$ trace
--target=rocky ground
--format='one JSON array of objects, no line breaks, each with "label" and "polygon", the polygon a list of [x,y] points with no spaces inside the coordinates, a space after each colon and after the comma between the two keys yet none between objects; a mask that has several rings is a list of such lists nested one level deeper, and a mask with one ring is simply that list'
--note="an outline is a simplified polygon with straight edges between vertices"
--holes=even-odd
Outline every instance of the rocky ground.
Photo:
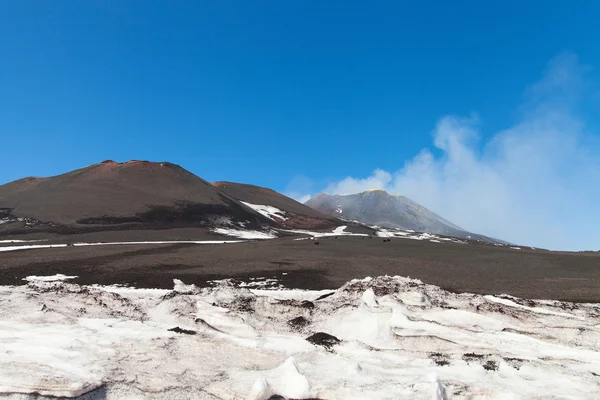
[{"label": "rocky ground", "polygon": [[[369,276],[392,275],[410,276],[452,291],[488,294],[509,294],[520,297],[585,302],[600,302],[600,256],[596,253],[565,253],[540,250],[447,242],[436,240],[411,240],[399,237],[333,236],[319,238],[319,244],[315,245],[313,239],[296,240],[307,236],[279,233],[285,236],[278,239],[228,244],[202,244],[186,243],[190,240],[236,240],[183,229],[168,232],[169,239],[185,241],[177,244],[139,244],[49,248],[0,252],[0,285],[17,285],[27,275],[43,275],[59,273],[78,276],[77,284],[106,284],[125,283],[148,288],[170,288],[174,277],[203,287],[210,280],[229,278],[245,279],[263,277],[281,279],[286,287],[309,289],[334,289],[353,279]],[[40,243],[91,242],[99,241],[108,242],[123,238],[113,231],[65,238],[56,238]],[[165,231],[131,231],[128,240],[159,240],[165,237]],[[10,243],[0,243],[4,247],[14,245]]]}]

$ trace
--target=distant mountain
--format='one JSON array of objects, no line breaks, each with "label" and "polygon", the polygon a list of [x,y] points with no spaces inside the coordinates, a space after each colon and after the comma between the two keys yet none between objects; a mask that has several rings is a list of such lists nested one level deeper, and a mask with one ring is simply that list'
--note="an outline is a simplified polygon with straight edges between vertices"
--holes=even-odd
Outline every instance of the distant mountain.
[{"label": "distant mountain", "polygon": [[223,181],[219,182],[213,182],[213,185],[225,193],[247,205],[260,211],[260,206],[267,206],[275,208],[283,213],[282,218],[277,218],[277,211],[271,216],[280,224],[285,227],[300,229],[325,229],[339,226],[342,222],[338,219],[324,214],[310,207],[279,193],[274,190],[254,185]]},{"label": "distant mountain", "polygon": [[0,222],[4,225],[3,229],[25,227],[34,230],[51,230],[61,233],[108,229],[124,229],[141,227],[154,229],[185,226],[210,227],[221,222],[244,223],[247,228],[277,225],[275,222],[206,181],[177,165],[166,162],[133,161],[118,163],[110,160],[56,176],[45,178],[26,178],[0,186]]},{"label": "distant mountain", "polygon": [[454,224],[404,196],[398,195],[392,195],[382,190],[371,190],[360,193],[347,195],[338,195],[318,194],[304,204],[330,216],[350,221],[357,221],[369,225],[375,225],[383,227],[417,231],[441,235],[457,237],[496,243],[506,243],[498,240],[471,233]]}]

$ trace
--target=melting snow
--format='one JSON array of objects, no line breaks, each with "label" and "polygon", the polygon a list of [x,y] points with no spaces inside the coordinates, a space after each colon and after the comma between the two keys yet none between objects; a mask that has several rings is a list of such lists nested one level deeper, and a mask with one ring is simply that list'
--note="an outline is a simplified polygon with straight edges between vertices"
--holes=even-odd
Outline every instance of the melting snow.
[{"label": "melting snow", "polygon": [[[77,247],[84,246],[95,246],[118,245],[143,245],[148,244],[152,245],[157,244],[218,244],[237,243],[244,242],[241,240],[217,241],[149,241],[127,242],[108,242],[86,243],[73,243],[73,246]],[[0,252],[46,248],[54,248],[67,247],[67,244],[46,244],[44,245],[30,245],[8,246],[0,246]]]},{"label": "melting snow", "polygon": [[33,242],[46,241],[44,240],[0,240],[0,244],[7,243],[22,243]]},{"label": "melting snow", "polygon": [[213,230],[214,233],[245,239],[273,239],[277,237],[274,233],[270,232],[264,232],[252,230],[245,230],[225,228],[217,228]]},{"label": "melting snow", "polygon": [[437,235],[426,233],[418,233],[412,230],[383,229],[379,229],[376,234],[380,237],[396,237],[415,240],[427,240],[434,243],[449,242],[463,244],[467,243],[466,242],[457,238],[443,237]]},{"label": "melting snow", "polygon": [[[363,234],[347,232],[345,231],[348,226],[340,226],[336,228],[331,232],[317,232],[305,230],[298,230],[300,229],[293,230],[285,229],[281,229],[281,231],[292,233],[297,233],[302,234],[309,235],[314,238],[317,237],[343,236],[368,236],[367,234]],[[300,239],[295,239],[298,240]]]},{"label": "melting snow", "polygon": [[260,205],[244,202],[242,201],[243,204],[251,208],[255,211],[272,220],[287,220],[286,213],[283,211],[275,207],[267,205]]},{"label": "melting snow", "polygon": [[23,278],[23,280],[31,282],[39,281],[42,282],[48,282],[63,281],[68,280],[75,279],[78,277],[76,276],[67,276],[63,274],[55,274],[57,275],[45,276],[29,276],[25,278]]},{"label": "melting snow", "polygon": [[[249,290],[227,282],[217,282],[215,287],[201,289],[177,280],[172,291],[78,285],[38,276],[23,287],[0,287],[0,391],[5,398],[34,399],[36,394],[73,397],[99,388],[98,399],[267,399],[274,395],[297,399],[417,399],[474,398],[497,399],[562,398],[597,399],[600,392],[600,304],[582,304],[453,293],[403,277],[379,277],[351,281],[336,291],[321,292]],[[308,341],[304,339],[319,332],[335,336],[330,342]]]},{"label": "melting snow", "polygon": [[67,247],[67,244],[55,244],[53,245],[30,245],[12,246],[8,246],[0,247],[0,252],[14,251],[19,250],[27,250],[45,248],[54,248]]}]

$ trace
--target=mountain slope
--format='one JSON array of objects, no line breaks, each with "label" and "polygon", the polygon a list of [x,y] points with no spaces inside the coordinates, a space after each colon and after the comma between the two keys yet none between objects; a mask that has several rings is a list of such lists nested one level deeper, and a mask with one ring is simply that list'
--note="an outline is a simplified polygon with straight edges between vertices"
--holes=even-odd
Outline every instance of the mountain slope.
[{"label": "mountain slope", "polygon": [[213,182],[213,185],[232,197],[256,209],[256,206],[266,206],[273,207],[283,212],[283,218],[279,218],[275,215],[277,222],[286,227],[301,229],[325,229],[339,226],[342,223],[337,218],[333,218],[321,212],[270,189],[258,186],[231,182],[222,181],[220,182]]},{"label": "mountain slope", "polygon": [[204,180],[175,164],[140,161],[120,163],[107,161],[50,178],[26,178],[0,186],[0,219],[19,219],[31,225],[78,226],[100,226],[128,224],[143,224],[157,227],[180,226],[202,226],[221,220],[246,223],[250,226],[273,225],[272,221],[248,207]]},{"label": "mountain slope", "polygon": [[468,232],[422,206],[401,195],[392,195],[382,190],[371,190],[365,192],[349,195],[336,195],[320,194],[308,200],[305,204],[325,214],[347,220],[355,220],[370,225],[376,225],[391,228],[409,230],[462,238],[481,240],[489,242],[496,242],[496,240]]}]

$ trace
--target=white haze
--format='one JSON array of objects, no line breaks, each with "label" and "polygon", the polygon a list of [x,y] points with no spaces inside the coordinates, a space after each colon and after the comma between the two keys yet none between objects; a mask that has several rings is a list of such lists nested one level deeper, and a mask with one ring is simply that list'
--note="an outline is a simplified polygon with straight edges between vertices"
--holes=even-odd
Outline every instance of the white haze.
[{"label": "white haze", "polygon": [[584,86],[586,67],[581,65],[576,55],[567,53],[552,60],[540,81],[526,90],[524,103],[519,110],[520,119],[515,125],[484,140],[480,136],[480,122],[478,117],[444,116],[437,124],[433,133],[433,144],[437,150],[435,154],[430,149],[424,149],[395,172],[376,170],[366,177],[348,177],[338,182],[331,183],[324,191],[332,194],[351,194],[378,187],[392,193],[401,193],[466,229],[521,244],[564,250],[600,249],[600,213],[598,207],[600,160],[593,154],[598,147],[590,143],[594,138],[576,109]]}]

